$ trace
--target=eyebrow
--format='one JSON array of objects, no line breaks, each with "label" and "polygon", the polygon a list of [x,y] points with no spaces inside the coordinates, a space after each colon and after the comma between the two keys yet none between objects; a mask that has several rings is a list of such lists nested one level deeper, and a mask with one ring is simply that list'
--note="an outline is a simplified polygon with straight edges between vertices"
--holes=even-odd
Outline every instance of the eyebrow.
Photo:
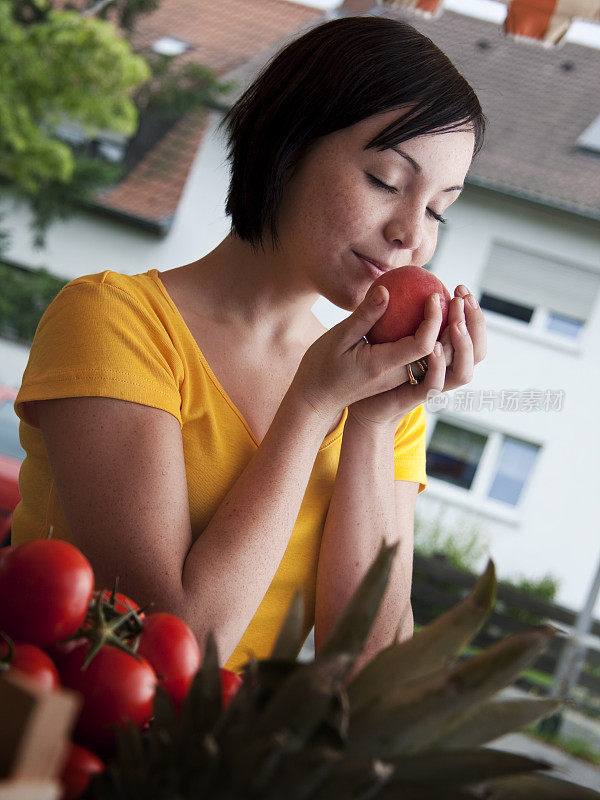
[{"label": "eyebrow", "polygon": [[[406,153],[398,148],[391,145],[390,149],[397,153],[409,162],[417,174],[420,174],[422,171],[422,167],[411,157]],[[459,185],[455,186],[449,187],[441,191],[448,192],[458,190],[460,193],[463,189],[464,185]]]}]

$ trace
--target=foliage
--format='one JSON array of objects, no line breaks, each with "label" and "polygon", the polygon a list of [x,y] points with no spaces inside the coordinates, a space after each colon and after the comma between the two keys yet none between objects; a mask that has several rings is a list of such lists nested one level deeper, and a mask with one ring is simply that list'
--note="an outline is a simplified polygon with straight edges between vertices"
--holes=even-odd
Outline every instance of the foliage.
[{"label": "foliage", "polygon": [[458,658],[491,613],[496,591],[495,569],[491,561],[469,595],[444,615],[423,628],[407,641],[393,641],[356,673],[354,669],[379,610],[398,546],[382,544],[378,555],[313,662],[297,662],[303,639],[304,609],[300,592],[296,593],[269,659],[252,659],[245,665],[242,684],[226,709],[222,710],[217,646],[212,632],[206,638],[202,663],[178,717],[164,692],[157,691],[153,720],[144,734],[132,725],[119,733],[119,751],[103,774],[93,779],[85,795],[88,800],[183,800],[202,797],[208,800],[330,800],[395,800],[423,800],[485,798],[531,798],[536,800],[600,798],[599,794],[539,773],[550,764],[480,746],[558,709],[559,700],[498,700],[494,696],[539,656],[557,629],[544,626],[511,636],[468,659]]},{"label": "foliage", "polygon": [[46,268],[29,271],[21,270],[0,262],[0,284],[2,288],[0,295],[0,335],[27,344],[31,343],[40,319],[46,308],[60,290],[67,282],[52,276]]},{"label": "foliage", "polygon": [[[175,65],[173,59],[150,52],[147,57],[134,53],[128,40],[115,26],[130,32],[138,15],[156,10],[159,0],[84,0],[56,9],[50,0],[0,0],[0,183],[8,186],[16,201],[25,201],[33,210],[34,247],[43,247],[46,229],[54,219],[67,218],[78,207],[93,200],[99,189],[113,185],[125,175],[126,166],[111,164],[95,157],[89,146],[104,131],[135,137],[144,110],[157,110],[172,120],[189,110],[219,105],[218,94],[230,90],[235,83],[219,83],[210,69],[196,64]],[[88,141],[83,147],[73,146],[59,137],[56,127],[63,123],[77,124]],[[10,244],[7,231],[0,231],[0,252]]]},{"label": "foliage", "polygon": [[445,510],[441,508],[435,518],[426,518],[415,512],[414,532],[415,536],[414,547],[416,551],[426,556],[431,556],[437,553],[443,553],[451,565],[458,569],[472,573],[477,569],[488,550],[488,543],[478,522],[469,516],[465,516],[460,520],[452,525],[445,524]]},{"label": "foliage", "polygon": [[550,574],[547,574],[542,577],[537,579],[531,579],[524,577],[515,580],[503,579],[501,583],[514,589],[525,593],[535,597],[545,602],[553,602],[560,587],[560,582],[558,578]]},{"label": "foliage", "polygon": [[576,758],[578,758],[600,766],[600,755],[590,745],[587,741],[559,735],[546,734],[542,732],[535,726],[527,726],[526,730],[527,734],[553,745]]}]

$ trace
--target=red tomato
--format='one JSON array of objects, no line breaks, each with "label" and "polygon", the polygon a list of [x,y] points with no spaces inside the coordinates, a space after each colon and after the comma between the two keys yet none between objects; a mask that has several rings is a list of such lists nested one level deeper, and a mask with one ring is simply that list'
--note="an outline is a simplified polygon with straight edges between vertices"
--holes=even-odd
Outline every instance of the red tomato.
[{"label": "red tomato", "polygon": [[146,658],[154,669],[161,684],[170,696],[176,708],[180,708],[195,675],[200,666],[201,654],[195,635],[185,622],[177,616],[166,613],[159,612],[148,615],[144,622],[137,652]]},{"label": "red tomato", "polygon": [[59,778],[62,785],[62,791],[61,800],[76,800],[86,789],[93,775],[102,773],[106,767],[102,760],[89,750],[75,743],[70,743],[68,755]]},{"label": "red tomato", "polygon": [[138,660],[132,655],[110,645],[103,645],[84,671],[81,668],[91,645],[86,642],[75,648],[65,656],[59,666],[60,677],[63,685],[81,693],[83,697],[83,706],[72,737],[101,755],[109,755],[115,752],[116,738],[111,723],[122,724],[128,719],[141,729],[152,715],[154,694],[158,681],[152,666],[143,657]]},{"label": "red tomato", "polygon": [[[120,613],[125,613],[133,609],[137,611],[141,608],[137,603],[122,593],[116,592],[114,609]],[[101,591],[94,591],[93,595],[95,600],[100,595],[102,600],[105,604],[110,604],[112,590],[105,589]],[[138,615],[142,620],[145,616],[143,612]]]},{"label": "red tomato", "polygon": [[0,641],[0,653],[2,657],[0,664],[0,670],[10,674],[13,670],[25,674],[45,688],[51,690],[57,688],[60,684],[58,672],[55,665],[48,655],[35,645],[19,642],[13,643],[12,658],[8,661],[10,649],[8,643]]},{"label": "red tomato", "polygon": [[72,545],[61,540],[39,539],[14,547],[0,562],[0,628],[16,640],[25,641],[42,647],[47,646],[75,633],[84,619],[94,586],[94,576],[90,564],[80,551]]},{"label": "red tomato", "polygon": [[237,674],[224,668],[220,668],[221,683],[222,691],[222,705],[223,709],[226,709],[233,696],[235,695],[239,687],[242,682],[242,678]]}]

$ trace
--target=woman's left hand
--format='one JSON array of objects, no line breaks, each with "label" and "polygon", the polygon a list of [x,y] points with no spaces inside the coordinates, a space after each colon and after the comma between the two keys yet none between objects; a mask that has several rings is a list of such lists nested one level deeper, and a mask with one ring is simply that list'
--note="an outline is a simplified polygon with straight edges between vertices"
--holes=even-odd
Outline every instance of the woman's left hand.
[{"label": "woman's left hand", "polygon": [[348,416],[367,426],[395,425],[408,413],[426,400],[429,391],[434,390],[441,392],[451,390],[466,384],[472,380],[474,366],[485,358],[487,347],[485,319],[476,299],[463,284],[457,286],[449,305],[448,324],[439,341],[443,348],[439,356],[434,353],[427,356],[428,370],[424,380],[419,385],[411,385],[408,381],[393,389],[361,400],[350,405],[348,409]]}]

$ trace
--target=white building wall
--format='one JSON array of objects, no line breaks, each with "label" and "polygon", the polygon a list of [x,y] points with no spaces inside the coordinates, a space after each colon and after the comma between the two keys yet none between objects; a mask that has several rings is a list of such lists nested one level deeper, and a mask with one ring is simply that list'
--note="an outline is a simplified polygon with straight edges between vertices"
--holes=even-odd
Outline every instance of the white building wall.
[{"label": "white building wall", "polygon": [[[561,580],[558,600],[575,608],[582,606],[600,554],[598,457],[600,433],[595,400],[600,389],[600,365],[594,346],[600,339],[600,310],[598,300],[581,347],[568,343],[560,347],[489,319],[487,359],[477,366],[470,390],[565,389],[564,409],[559,412],[448,411],[454,421],[473,423],[541,444],[543,450],[517,511],[490,504],[474,504],[468,493],[433,479],[418,501],[418,510],[433,516],[441,503],[449,510],[447,519],[475,519],[489,539],[489,550],[501,577],[540,577],[549,571]],[[229,171],[223,134],[215,129],[221,116],[215,115],[191,171],[171,230],[166,238],[84,211],[49,228],[45,250],[36,251],[31,244],[29,211],[22,206],[7,212],[4,222],[12,231],[13,242],[4,257],[31,267],[44,266],[64,280],[109,269],[126,274],[140,273],[154,267],[163,270],[194,261],[214,248],[230,230],[224,210]],[[477,293],[478,282],[494,238],[600,271],[600,231],[597,223],[469,186],[447,213],[448,221],[434,261],[434,270],[451,291],[461,282]],[[18,388],[28,355],[28,349],[0,340],[0,382]],[[348,315],[321,298],[313,310],[328,328]],[[429,432],[433,427],[433,414],[429,414]],[[600,617],[600,600],[594,613]]]}]

